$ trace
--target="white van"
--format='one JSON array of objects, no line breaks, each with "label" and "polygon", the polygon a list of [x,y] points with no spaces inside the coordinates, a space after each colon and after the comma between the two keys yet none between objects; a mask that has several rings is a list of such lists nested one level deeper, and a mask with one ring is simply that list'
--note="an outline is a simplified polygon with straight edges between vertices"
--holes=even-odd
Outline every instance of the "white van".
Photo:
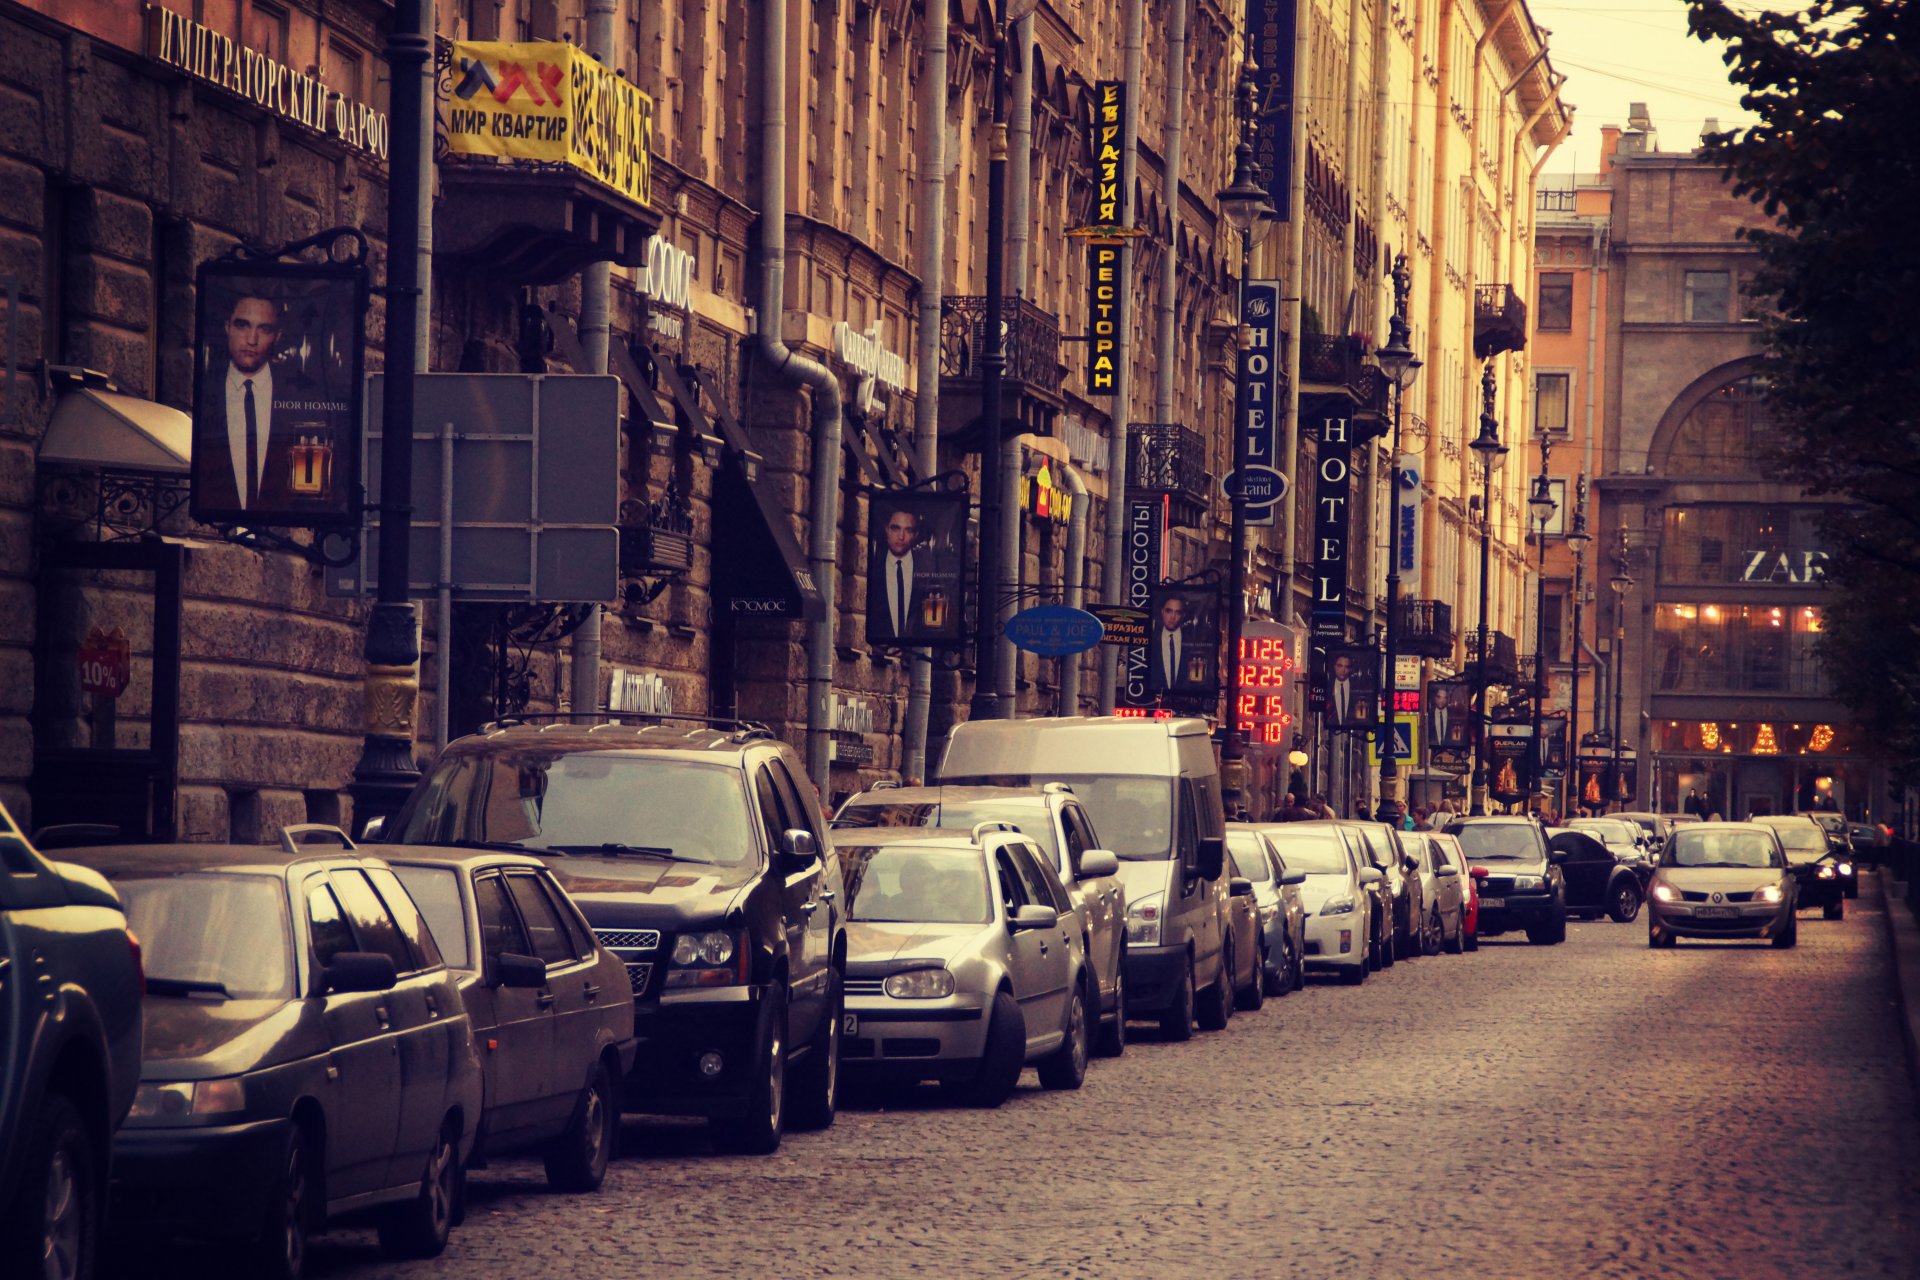
[{"label": "white van", "polygon": [[1204,1030],[1224,1028],[1233,1008],[1233,984],[1224,946],[1229,897],[1220,788],[1207,724],[1195,718],[1062,717],[964,722],[953,729],[938,778],[943,784],[1032,787],[1051,782],[1067,782],[1089,812],[1104,843],[1117,855],[1129,905],[1123,1000],[1127,1018],[1159,1020],[1165,1038],[1188,1039],[1196,1019]]}]

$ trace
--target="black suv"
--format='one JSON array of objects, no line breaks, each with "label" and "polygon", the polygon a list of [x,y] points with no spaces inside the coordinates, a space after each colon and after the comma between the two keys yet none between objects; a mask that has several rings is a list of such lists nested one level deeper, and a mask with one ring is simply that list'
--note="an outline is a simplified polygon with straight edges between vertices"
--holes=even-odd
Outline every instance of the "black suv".
[{"label": "black suv", "polygon": [[1559,863],[1565,855],[1551,854],[1543,827],[1528,817],[1458,818],[1443,829],[1458,839],[1479,884],[1480,904],[1477,933],[1482,937],[1523,929],[1532,945],[1551,945],[1565,941],[1567,916],[1566,889]]},{"label": "black suv", "polygon": [[450,744],[382,834],[386,843],[512,849],[542,858],[581,908],[602,944],[624,961],[635,1005],[638,1052],[620,1097],[626,1111],[708,1117],[717,1146],[761,1154],[778,1148],[784,1128],[824,1128],[836,1110],[845,953],[842,874],[815,792],[795,751],[758,724],[613,714],[586,723],[504,722]]}]

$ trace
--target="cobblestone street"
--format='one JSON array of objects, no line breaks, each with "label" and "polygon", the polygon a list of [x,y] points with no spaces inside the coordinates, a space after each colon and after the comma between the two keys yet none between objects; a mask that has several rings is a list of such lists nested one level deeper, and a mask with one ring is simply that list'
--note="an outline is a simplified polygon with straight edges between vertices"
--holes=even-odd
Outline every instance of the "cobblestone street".
[{"label": "cobblestone street", "polygon": [[[1843,924],[1804,915],[1798,951],[1715,943],[1650,953],[1643,924],[1575,923],[1558,949],[1489,940],[1477,954],[1406,962],[1353,990],[1322,980],[1185,1046],[1136,1041],[1121,1060],[1096,1062],[1080,1093],[1042,1093],[1033,1081],[997,1113],[947,1107],[933,1090],[846,1110],[826,1135],[794,1135],[772,1159],[716,1157],[698,1126],[629,1122],[629,1151],[599,1196],[549,1195],[536,1164],[504,1164],[473,1176],[468,1220],[440,1261],[398,1267],[380,1256],[370,1233],[339,1232],[316,1244],[315,1272],[324,1277],[455,1276],[510,1280],[558,1275],[1419,1275],[1441,1270],[1495,1275],[1714,1276],[1912,1275],[1920,1252],[1920,1134],[1896,1025],[1879,892],[1866,884]],[[212,1257],[175,1257],[179,1272],[202,1271]]]}]

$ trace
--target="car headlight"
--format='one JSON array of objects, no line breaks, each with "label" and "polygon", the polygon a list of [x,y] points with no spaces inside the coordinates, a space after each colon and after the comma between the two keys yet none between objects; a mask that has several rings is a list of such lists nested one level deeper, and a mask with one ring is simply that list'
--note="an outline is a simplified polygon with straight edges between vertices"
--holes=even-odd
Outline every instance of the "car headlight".
[{"label": "car headlight", "polygon": [[672,965],[663,983],[667,987],[711,987],[744,984],[747,980],[749,954],[742,933],[713,930],[684,933],[676,937],[671,957]]},{"label": "car headlight", "polygon": [[734,935],[724,931],[707,931],[707,932],[683,934],[676,939],[672,959],[674,964],[682,966],[702,965],[710,967],[727,965],[734,958],[736,942]]},{"label": "car headlight", "polygon": [[1755,894],[1756,900],[1771,903],[1777,903],[1782,901],[1784,897],[1784,892],[1781,886],[1777,884],[1763,886]]},{"label": "car headlight", "polygon": [[245,1111],[245,1091],[241,1077],[230,1077],[196,1082],[145,1083],[138,1086],[129,1114],[129,1119],[165,1123]]},{"label": "car headlight", "polygon": [[1355,900],[1349,897],[1332,899],[1325,903],[1318,914],[1322,916],[1330,916],[1350,913],[1354,910]]},{"label": "car headlight", "polygon": [[883,989],[886,995],[899,999],[935,999],[953,995],[954,981],[951,972],[943,969],[918,969],[892,975],[884,980]]},{"label": "car headlight", "polygon": [[1541,876],[1521,875],[1514,878],[1513,887],[1515,891],[1536,891],[1544,887],[1545,881]]},{"label": "car headlight", "polygon": [[1819,868],[1817,875],[1819,879],[1835,879],[1838,873],[1832,865],[1824,865]]},{"label": "car headlight", "polygon": [[1127,917],[1127,938],[1130,945],[1156,946],[1160,944],[1162,919],[1165,895],[1163,891],[1142,896],[1129,905]]},{"label": "car headlight", "polygon": [[1665,883],[1657,883],[1652,888],[1651,893],[1654,898],[1662,902],[1673,902],[1679,900],[1680,894],[1672,886]]},{"label": "car headlight", "polygon": [[1849,862],[1841,862],[1838,868],[1839,874],[1843,876],[1854,874],[1854,866]]}]

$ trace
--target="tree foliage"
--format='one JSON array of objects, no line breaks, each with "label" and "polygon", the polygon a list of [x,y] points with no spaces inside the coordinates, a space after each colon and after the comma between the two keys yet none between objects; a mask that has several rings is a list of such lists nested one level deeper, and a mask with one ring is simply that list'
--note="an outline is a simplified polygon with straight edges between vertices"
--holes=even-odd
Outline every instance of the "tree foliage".
[{"label": "tree foliage", "polygon": [[1817,0],[1797,12],[1738,11],[1723,0],[1691,0],[1690,27],[1697,38],[1727,42],[1724,58],[1758,124],[1708,139],[1707,153],[1725,164],[1735,191],[1755,201],[1775,223],[1745,233],[1758,247],[1762,264],[1749,292],[1764,303],[1766,370],[1773,409],[1787,431],[1784,466],[1812,492],[1846,498],[1829,522],[1834,554],[1823,654],[1839,695],[1858,711],[1879,748],[1910,772],[1920,772],[1920,234],[1920,4],[1900,0]]}]

